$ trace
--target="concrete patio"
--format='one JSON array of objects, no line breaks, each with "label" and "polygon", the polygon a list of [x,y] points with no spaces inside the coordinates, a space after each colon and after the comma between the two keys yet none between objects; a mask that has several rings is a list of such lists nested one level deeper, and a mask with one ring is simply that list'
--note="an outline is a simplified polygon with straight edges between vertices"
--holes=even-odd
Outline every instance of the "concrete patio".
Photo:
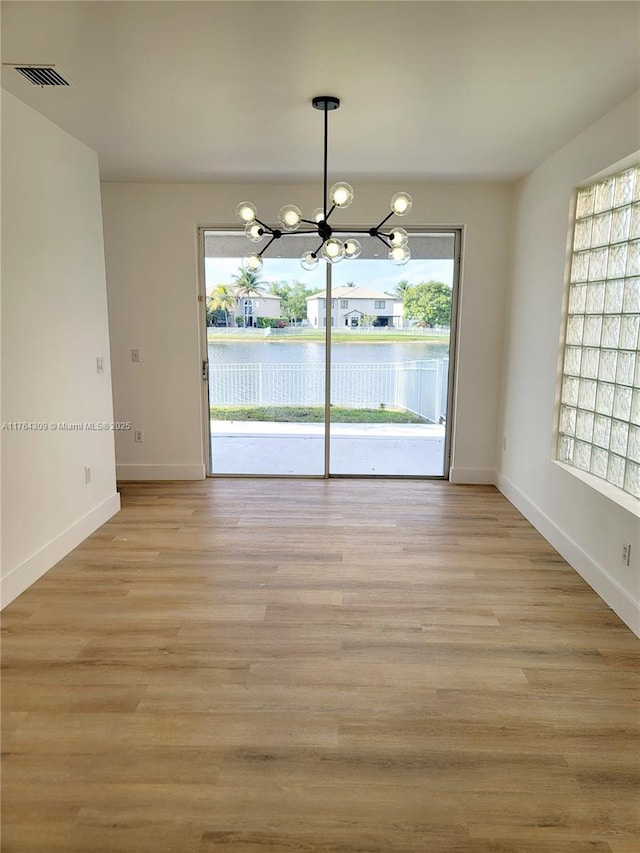
[{"label": "concrete patio", "polygon": [[[282,475],[322,475],[324,468],[324,423],[299,424],[240,421],[211,421],[213,474]],[[330,469],[331,474],[430,476],[442,476],[445,439],[445,427],[440,425],[418,424],[336,424],[331,426]]]}]

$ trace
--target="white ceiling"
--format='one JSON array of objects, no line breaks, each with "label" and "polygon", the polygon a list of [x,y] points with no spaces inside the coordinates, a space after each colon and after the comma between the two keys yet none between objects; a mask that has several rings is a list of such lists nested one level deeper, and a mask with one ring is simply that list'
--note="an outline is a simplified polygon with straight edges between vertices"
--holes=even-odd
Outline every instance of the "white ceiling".
[{"label": "white ceiling", "polygon": [[636,2],[336,2],[232,2],[5,2],[1,4],[3,63],[53,63],[75,83],[72,88],[39,89],[4,67],[1,85],[97,151],[104,180],[231,181],[317,180],[322,164],[322,114],[309,106],[312,95],[333,94],[343,99],[341,109],[330,115],[330,171],[350,179],[515,178],[525,173],[640,87],[640,4]]}]

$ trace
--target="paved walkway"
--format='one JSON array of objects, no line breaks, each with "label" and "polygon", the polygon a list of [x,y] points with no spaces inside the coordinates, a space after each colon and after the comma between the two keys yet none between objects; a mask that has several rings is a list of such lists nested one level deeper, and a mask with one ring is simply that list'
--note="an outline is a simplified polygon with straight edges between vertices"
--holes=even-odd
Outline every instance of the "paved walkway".
[{"label": "paved walkway", "polygon": [[[261,422],[211,421],[213,472],[231,474],[322,475],[324,464],[324,424],[296,424]],[[417,424],[337,424],[331,426],[331,474],[360,474],[434,476],[442,476],[445,438],[445,426]]]}]

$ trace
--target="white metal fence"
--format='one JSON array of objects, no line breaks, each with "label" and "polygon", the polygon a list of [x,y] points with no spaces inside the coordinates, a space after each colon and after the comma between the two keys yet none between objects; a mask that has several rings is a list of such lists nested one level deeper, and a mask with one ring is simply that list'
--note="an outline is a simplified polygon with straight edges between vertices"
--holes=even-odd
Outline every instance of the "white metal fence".
[{"label": "white metal fence", "polygon": [[[448,375],[448,359],[427,360],[389,363],[358,363],[333,365],[331,373],[331,401],[333,405],[366,408],[392,407],[412,412],[432,423],[439,423],[446,419]],[[210,364],[209,384],[210,404],[215,406],[324,405],[325,370],[324,364],[312,365],[296,363]]]}]

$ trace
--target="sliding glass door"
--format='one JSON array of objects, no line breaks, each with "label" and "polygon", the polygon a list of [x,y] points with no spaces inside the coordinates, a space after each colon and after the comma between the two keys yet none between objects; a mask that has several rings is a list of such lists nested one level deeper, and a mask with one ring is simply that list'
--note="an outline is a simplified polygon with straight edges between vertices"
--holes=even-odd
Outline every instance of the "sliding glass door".
[{"label": "sliding glass door", "polygon": [[[268,256],[259,275],[245,272],[240,265],[247,243],[245,235],[204,231],[204,237],[209,403],[210,473],[220,475],[324,476],[325,467],[325,336],[323,330],[310,329],[306,321],[306,297],[324,287],[324,268],[309,273],[300,267],[299,254],[292,258]],[[295,240],[297,250],[303,241]]]},{"label": "sliding glass door", "polygon": [[331,268],[331,319],[332,327],[331,366],[330,473],[335,475],[424,476],[444,477],[447,469],[447,422],[456,248],[455,233],[411,236],[412,259],[404,267],[393,266],[385,256],[377,258],[375,240],[359,258]]},{"label": "sliding glass door", "polygon": [[211,453],[211,475],[334,476],[447,476],[451,359],[459,238],[454,232],[411,235],[412,261],[398,268],[378,254],[377,241],[364,241],[362,257],[329,267],[322,263],[313,273],[302,270],[299,260],[305,237],[283,242],[291,257],[266,256],[260,275],[245,273],[240,265],[247,241],[242,233],[203,232],[207,325],[209,433]]}]

